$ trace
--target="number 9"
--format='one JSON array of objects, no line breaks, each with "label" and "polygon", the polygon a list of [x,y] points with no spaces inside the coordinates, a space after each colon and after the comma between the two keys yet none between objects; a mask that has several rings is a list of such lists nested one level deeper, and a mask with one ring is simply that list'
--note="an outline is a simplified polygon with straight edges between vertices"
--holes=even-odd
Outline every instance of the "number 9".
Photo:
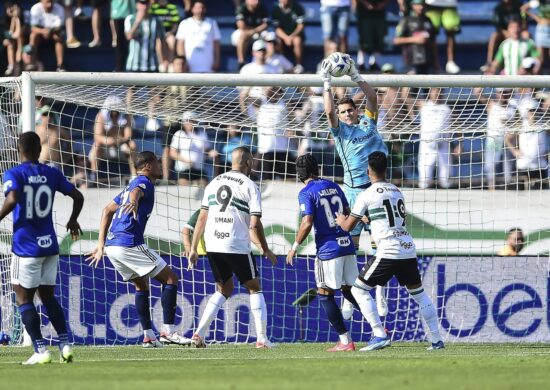
[{"label": "number 9", "polygon": [[232,196],[232,191],[230,187],[226,185],[222,185],[217,192],[216,197],[218,204],[222,205],[221,209],[219,210],[224,213],[226,209],[230,203]]}]

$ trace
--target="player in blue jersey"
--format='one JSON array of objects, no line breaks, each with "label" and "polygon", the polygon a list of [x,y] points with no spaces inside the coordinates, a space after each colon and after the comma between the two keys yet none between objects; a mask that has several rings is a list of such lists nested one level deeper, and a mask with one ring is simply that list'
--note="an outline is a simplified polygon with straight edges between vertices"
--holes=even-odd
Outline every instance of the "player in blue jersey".
[{"label": "player in blue jersey", "polygon": [[[377,129],[378,110],[377,93],[362,77],[357,70],[352,59],[350,69],[348,73],[352,81],[356,83],[361,90],[360,94],[366,96],[366,104],[364,115],[359,115],[359,111],[354,99],[346,97],[340,99],[335,103],[331,88],[331,62],[325,59],[322,63],[321,71],[324,84],[324,107],[331,133],[335,141],[336,148],[344,169],[344,192],[352,208],[358,195],[372,184],[366,172],[368,156],[375,151],[380,151],[387,155],[388,151]],[[387,305],[383,288],[379,286],[376,292],[378,312],[383,316],[387,314]],[[360,221],[351,232],[355,247],[359,248],[360,235],[363,229],[370,231],[367,225]],[[377,247],[372,241],[373,250]]]},{"label": "player in blue jersey", "polygon": [[[135,165],[138,175],[135,179],[104,208],[100,224],[98,242],[97,246],[86,260],[93,266],[98,266],[105,253],[117,271],[125,281],[131,281],[136,288],[135,303],[140,323],[144,332],[143,347],[147,348],[162,347],[163,343],[170,344],[190,344],[191,340],[178,335],[175,331],[175,321],[177,302],[178,277],[160,256],[145,245],[144,231],[149,218],[153,210],[155,193],[154,182],[162,177],[161,164],[153,152],[145,151],[138,154],[135,161]],[[161,300],[163,311],[164,322],[159,341],[152,328],[149,299],[149,278],[154,278],[163,285]]]},{"label": "player in blue jersey", "polygon": [[5,200],[0,212],[0,221],[13,211],[13,235],[11,271],[11,280],[16,296],[16,300],[22,321],[32,341],[35,353],[23,365],[30,365],[51,363],[51,355],[42,336],[40,319],[33,301],[37,289],[47,313],[50,321],[58,335],[61,363],[72,363],[74,355],[68,340],[68,335],[64,312],[54,295],[59,257],[59,248],[52,217],[52,208],[56,191],[73,198],[73,209],[66,227],[75,241],[82,232],[77,220],[83,205],[83,196],[63,175],[61,171],[38,162],[41,150],[41,142],[37,133],[27,132],[19,137],[18,146],[19,156],[21,164],[6,171],[3,178],[3,188]]},{"label": "player in blue jersey", "polygon": [[[355,351],[355,346],[344,323],[344,319],[334,297],[335,290],[341,289],[343,295],[359,309],[368,307],[367,302],[357,302],[351,291],[351,287],[359,275],[357,265],[354,246],[350,234],[340,228],[336,223],[336,214],[349,214],[350,210],[349,205],[343,192],[338,185],[329,180],[319,178],[319,169],[316,159],[310,154],[299,156],[295,163],[299,179],[306,185],[299,193],[300,208],[302,215],[302,220],[295,242],[287,256],[287,264],[292,265],[297,248],[308,236],[314,226],[317,252],[315,263],[315,275],[319,298],[330,322],[339,335],[339,341],[334,347],[329,349],[330,352]],[[376,345],[369,343],[368,350],[382,348],[390,344],[390,340],[385,334],[384,329],[377,314],[369,311],[362,311],[364,316],[372,327],[377,341]],[[385,342],[380,343],[376,336],[381,336]],[[365,296],[359,298],[365,301]]]}]

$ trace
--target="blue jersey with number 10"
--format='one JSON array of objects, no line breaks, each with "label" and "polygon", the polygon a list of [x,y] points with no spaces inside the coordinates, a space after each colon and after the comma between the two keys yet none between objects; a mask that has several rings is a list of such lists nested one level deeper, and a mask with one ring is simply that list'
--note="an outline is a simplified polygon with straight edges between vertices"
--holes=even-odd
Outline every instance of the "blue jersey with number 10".
[{"label": "blue jersey with number 10", "polygon": [[133,247],[144,244],[144,234],[145,228],[154,206],[154,184],[146,176],[140,175],[130,182],[126,188],[112,200],[121,207],[129,202],[129,194],[136,188],[140,188],[143,194],[138,203],[137,220],[132,213],[124,213],[120,207],[114,214],[105,245],[110,246]]},{"label": "blue jersey with number 10", "polygon": [[343,192],[337,184],[329,180],[323,179],[316,179],[311,181],[299,192],[299,201],[302,216],[312,215],[314,223],[315,239],[317,250],[317,257],[321,260],[328,260],[347,255],[355,254],[355,249],[350,234],[342,230],[335,222],[336,213],[341,213],[350,206],[349,205]]},{"label": "blue jersey with number 10", "polygon": [[22,257],[43,257],[59,254],[59,248],[57,239],[53,224],[52,213],[52,208],[56,190],[67,195],[75,189],[74,185],[69,183],[61,171],[41,163],[25,162],[6,171],[3,178],[3,191],[6,197],[11,191],[17,192],[17,204],[13,212],[13,241],[12,250],[15,255]]}]

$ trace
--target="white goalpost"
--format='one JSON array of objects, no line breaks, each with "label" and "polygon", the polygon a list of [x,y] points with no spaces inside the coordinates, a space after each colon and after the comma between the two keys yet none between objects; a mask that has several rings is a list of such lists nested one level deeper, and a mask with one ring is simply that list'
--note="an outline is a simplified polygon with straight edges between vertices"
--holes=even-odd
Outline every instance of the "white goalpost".
[{"label": "white goalpost", "polygon": [[[176,327],[189,338],[215,286],[206,258],[191,272],[183,255],[182,231],[199,206],[205,183],[229,167],[231,150],[240,144],[252,148],[256,158],[253,177],[263,191],[263,221],[268,242],[280,259],[276,268],[258,257],[261,281],[268,308],[268,334],[276,342],[310,341],[327,342],[335,338],[316,299],[301,309],[291,304],[315,285],[313,271],[315,246],[311,236],[301,248],[295,269],[284,265],[284,257],[292,245],[299,223],[298,191],[303,187],[296,178],[294,161],[299,154],[312,153],[319,162],[322,176],[342,183],[343,169],[328,130],[320,93],[322,82],[318,75],[51,73],[24,73],[20,78],[0,79],[0,174],[18,163],[16,142],[19,132],[36,131],[43,141],[42,161],[59,167],[84,193],[85,203],[80,222],[85,235],[74,243],[64,229],[71,207],[62,196],[54,202],[54,218],[61,250],[57,294],[66,313],[70,332],[76,344],[136,344],[141,333],[134,306],[133,287],[122,281],[106,258],[103,267],[92,269],[82,260],[97,238],[101,210],[132,178],[132,153],[150,149],[163,158],[164,178],[156,187],[156,204],[146,230],[148,245],[159,252],[181,277]],[[548,164],[550,77],[365,75],[365,79],[377,89],[379,109],[378,128],[390,150],[389,179],[404,191],[407,209],[407,228],[415,239],[423,282],[436,307],[445,341],[486,342],[544,341],[549,339],[550,255],[550,220]],[[418,308],[394,279],[386,290],[390,310],[383,320],[394,341],[423,341],[425,334]],[[246,293],[237,289],[214,323],[207,342],[253,342],[253,325]],[[9,281],[11,218],[0,223],[0,328],[16,342],[21,339],[21,328]],[[504,244],[507,230],[516,227],[522,229],[527,242],[517,257],[495,256]],[[370,340],[370,328],[357,311],[349,326],[355,340]],[[355,96],[358,88],[346,77],[332,79],[337,96]],[[161,324],[160,288],[152,283],[151,304],[154,326]],[[368,236],[362,235],[360,264],[371,252]],[[55,339],[55,333],[43,315],[43,333],[48,339]]]}]

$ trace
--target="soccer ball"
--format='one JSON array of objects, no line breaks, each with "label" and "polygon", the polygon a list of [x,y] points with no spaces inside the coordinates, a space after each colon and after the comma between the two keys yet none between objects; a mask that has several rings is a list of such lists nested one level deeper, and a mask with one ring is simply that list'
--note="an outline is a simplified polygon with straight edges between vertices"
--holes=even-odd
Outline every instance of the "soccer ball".
[{"label": "soccer ball", "polygon": [[332,67],[331,74],[334,77],[341,77],[347,74],[351,67],[351,61],[352,63],[351,57],[347,54],[339,52],[335,52],[328,56],[327,59],[331,63]]}]

